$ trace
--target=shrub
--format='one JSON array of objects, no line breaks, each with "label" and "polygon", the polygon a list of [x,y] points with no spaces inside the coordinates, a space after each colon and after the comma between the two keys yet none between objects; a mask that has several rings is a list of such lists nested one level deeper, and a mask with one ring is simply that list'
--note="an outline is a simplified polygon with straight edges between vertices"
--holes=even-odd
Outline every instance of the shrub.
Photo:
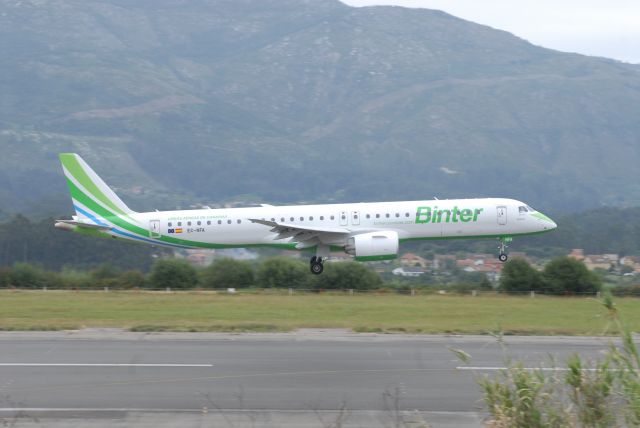
[{"label": "shrub", "polygon": [[261,264],[257,271],[257,283],[259,287],[270,288],[295,288],[300,289],[309,287],[312,279],[307,263],[297,260],[285,257],[277,257],[268,259]]},{"label": "shrub", "polygon": [[167,288],[184,289],[198,286],[198,280],[197,273],[194,267],[184,260],[172,259],[167,259],[156,262],[153,267],[149,278],[150,286],[154,288]]},{"label": "shrub", "polygon": [[229,258],[222,258],[215,261],[201,272],[201,282],[203,287],[210,288],[245,288],[254,285],[254,272],[253,267],[250,262],[237,260]]},{"label": "shrub", "polygon": [[10,281],[11,269],[7,267],[0,267],[0,287],[7,287],[10,285]]},{"label": "shrub", "polygon": [[74,289],[89,288],[94,286],[94,280],[91,274],[85,271],[80,271],[72,269],[65,268],[59,275],[59,281],[60,287],[70,289]]},{"label": "shrub", "polygon": [[602,281],[598,275],[588,270],[583,263],[575,259],[568,257],[560,257],[554,259],[547,264],[543,272],[543,276],[545,284],[545,290],[554,293],[562,294],[571,293],[594,293],[600,290],[602,285]]},{"label": "shrub", "polygon": [[117,279],[117,286],[123,289],[144,288],[146,284],[146,279],[143,273],[137,270],[127,270],[119,275]]},{"label": "shrub", "polygon": [[55,286],[58,282],[56,277],[55,279],[55,274],[46,272],[42,268],[32,265],[24,263],[17,263],[12,267],[9,277],[9,285],[18,288],[24,288],[29,289],[42,288],[46,286]]},{"label": "shrub", "polygon": [[337,262],[335,263],[325,263],[325,269],[323,274],[319,276],[315,282],[314,287],[318,289],[350,289],[363,290],[380,288],[383,284],[379,275],[362,264],[355,262]]},{"label": "shrub", "polygon": [[516,258],[505,262],[501,275],[499,288],[503,291],[512,292],[519,292],[538,291],[542,290],[544,284],[541,273],[535,269],[524,259]]}]

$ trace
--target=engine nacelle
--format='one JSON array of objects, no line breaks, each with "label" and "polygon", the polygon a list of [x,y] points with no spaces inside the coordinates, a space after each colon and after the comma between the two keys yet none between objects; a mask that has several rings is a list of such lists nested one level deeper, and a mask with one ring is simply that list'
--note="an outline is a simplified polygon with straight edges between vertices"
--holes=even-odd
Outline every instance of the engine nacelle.
[{"label": "engine nacelle", "polygon": [[359,234],[349,238],[345,247],[345,253],[355,256],[356,261],[393,260],[398,256],[399,242],[399,238],[397,232],[391,231],[381,231]]}]

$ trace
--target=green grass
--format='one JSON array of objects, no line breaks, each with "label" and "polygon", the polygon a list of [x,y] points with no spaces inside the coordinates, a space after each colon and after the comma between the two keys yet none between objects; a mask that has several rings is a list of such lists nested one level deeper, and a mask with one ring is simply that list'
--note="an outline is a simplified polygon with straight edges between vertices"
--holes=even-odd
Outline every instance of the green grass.
[{"label": "green grass", "polygon": [[[587,335],[614,334],[614,330],[606,330],[608,324],[599,300],[588,298],[481,296],[477,297],[448,295],[408,296],[383,294],[353,295],[229,295],[205,293],[95,292],[49,291],[0,291],[0,330],[46,330],[106,327],[124,328],[136,331],[290,331],[299,328],[344,328],[365,332],[450,333],[482,334],[500,330],[507,334],[548,334]],[[640,331],[640,299],[616,299],[619,309],[632,330]]]}]

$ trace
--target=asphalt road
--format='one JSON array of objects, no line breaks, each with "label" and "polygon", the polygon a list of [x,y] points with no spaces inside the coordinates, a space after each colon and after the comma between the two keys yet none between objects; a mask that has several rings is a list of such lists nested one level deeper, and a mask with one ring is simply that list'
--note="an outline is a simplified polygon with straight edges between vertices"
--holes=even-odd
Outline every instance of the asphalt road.
[{"label": "asphalt road", "polygon": [[[531,367],[550,366],[550,354],[560,362],[573,352],[594,359],[606,346],[609,340],[592,338],[507,337],[503,346],[493,337],[461,337],[352,334],[338,331],[307,331],[291,334],[147,334],[101,330],[67,333],[0,333],[0,421],[18,426],[103,427],[125,426],[308,427],[341,426],[346,427],[402,426],[417,427],[423,418],[433,427],[481,426],[481,392],[475,381],[477,376],[494,373],[508,357],[522,359]],[[449,348],[461,349],[471,355],[471,361],[464,365]]]}]

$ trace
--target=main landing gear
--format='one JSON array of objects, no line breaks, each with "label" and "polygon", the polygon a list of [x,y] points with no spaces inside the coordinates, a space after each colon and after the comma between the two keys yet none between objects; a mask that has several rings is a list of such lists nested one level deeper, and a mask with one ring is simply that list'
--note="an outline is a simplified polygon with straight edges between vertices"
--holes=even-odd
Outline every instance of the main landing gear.
[{"label": "main landing gear", "polygon": [[322,257],[317,256],[313,256],[310,261],[310,269],[313,274],[318,275],[322,273],[324,268],[323,263],[324,262]]},{"label": "main landing gear", "polygon": [[499,253],[498,258],[501,262],[505,262],[508,260],[508,256],[506,252],[506,248],[508,247],[508,243],[512,242],[512,238],[508,237],[502,237],[504,238],[499,238],[500,243],[499,248]]}]

